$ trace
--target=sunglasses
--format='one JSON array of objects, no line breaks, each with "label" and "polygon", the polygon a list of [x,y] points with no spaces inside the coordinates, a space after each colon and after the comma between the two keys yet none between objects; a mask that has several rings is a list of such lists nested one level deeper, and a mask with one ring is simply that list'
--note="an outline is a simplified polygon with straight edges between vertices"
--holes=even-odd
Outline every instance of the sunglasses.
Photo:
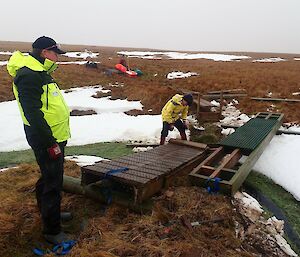
[{"label": "sunglasses", "polygon": [[59,44],[55,44],[55,45],[50,46],[46,48],[43,48],[46,50],[50,50],[54,48],[56,48],[60,49],[60,45]]}]

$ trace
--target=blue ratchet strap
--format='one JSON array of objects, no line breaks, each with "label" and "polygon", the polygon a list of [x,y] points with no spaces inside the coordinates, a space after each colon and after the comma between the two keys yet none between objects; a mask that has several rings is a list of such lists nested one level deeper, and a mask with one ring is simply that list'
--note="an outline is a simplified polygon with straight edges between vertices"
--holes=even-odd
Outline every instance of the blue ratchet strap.
[{"label": "blue ratchet strap", "polygon": [[[217,177],[213,178],[208,178],[206,182],[207,189],[208,193],[218,193],[216,192],[220,191],[220,184],[221,178]],[[209,186],[209,182],[211,181],[215,182],[213,184],[213,186]]]},{"label": "blue ratchet strap", "polygon": [[117,169],[112,169],[106,172],[104,178],[104,179],[110,176],[111,175],[123,172],[129,170],[129,169],[128,167],[125,167]]},{"label": "blue ratchet strap", "polygon": [[65,255],[69,253],[72,248],[76,243],[76,241],[74,240],[68,240],[70,241],[66,241],[54,246],[52,250],[47,249],[45,250],[39,248],[35,248],[33,249],[33,253],[38,256],[44,256],[45,254],[54,253],[57,255]]},{"label": "blue ratchet strap", "polygon": [[76,241],[74,240],[68,240],[70,241],[66,241],[54,246],[52,250],[52,252],[56,254],[57,255],[65,255],[69,253],[72,248],[76,243]]},{"label": "blue ratchet strap", "polygon": [[[106,172],[103,178],[103,179],[107,179],[110,176],[114,174],[120,173],[126,171],[130,169],[128,167],[124,167],[122,168],[116,169],[112,169]],[[103,188],[103,194],[105,198],[107,206],[108,204],[109,206],[112,202],[112,192],[111,188]]]},{"label": "blue ratchet strap", "polygon": [[44,250],[39,248],[34,248],[33,251],[34,254],[38,256],[42,256],[46,254],[50,253],[52,252],[48,249]]}]

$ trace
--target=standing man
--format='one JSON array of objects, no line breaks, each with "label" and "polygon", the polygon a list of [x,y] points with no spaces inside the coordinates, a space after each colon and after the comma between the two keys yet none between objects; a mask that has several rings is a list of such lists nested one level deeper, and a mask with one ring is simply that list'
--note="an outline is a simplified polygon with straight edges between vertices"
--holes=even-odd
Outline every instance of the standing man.
[{"label": "standing man", "polygon": [[186,137],[185,129],[187,129],[187,124],[186,120],[188,112],[189,107],[191,106],[193,102],[193,98],[191,94],[182,95],[178,94],[177,94],[171,98],[165,105],[162,110],[162,114],[163,126],[161,133],[161,136],[160,145],[163,145],[168,134],[169,130],[173,130],[175,126],[179,131],[181,136],[182,141],[183,140],[187,140],[187,135]]},{"label": "standing man", "polygon": [[70,111],[65,102],[58,86],[51,76],[51,74],[57,67],[58,55],[64,53],[52,38],[41,36],[32,45],[32,52],[27,56],[18,51],[13,54],[8,63],[7,68],[10,75],[14,78],[13,85],[13,91],[19,107],[24,126],[26,138],[34,153],[41,172],[41,176],[36,184],[36,194],[37,204],[42,217],[43,229],[43,234],[46,240],[53,244],[57,244],[68,239],[61,229],[61,219],[71,219],[71,213],[61,213],[61,193],[63,181],[63,173],[64,151],[67,141],[70,137],[70,132],[69,123]]}]

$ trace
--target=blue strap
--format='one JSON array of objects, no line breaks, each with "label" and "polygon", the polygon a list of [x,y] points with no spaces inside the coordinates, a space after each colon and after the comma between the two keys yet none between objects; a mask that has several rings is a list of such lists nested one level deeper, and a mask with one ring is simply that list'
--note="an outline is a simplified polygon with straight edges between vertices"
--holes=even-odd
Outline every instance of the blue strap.
[{"label": "blue strap", "polygon": [[106,172],[104,178],[106,178],[114,174],[120,173],[126,171],[130,169],[127,167],[121,167],[123,168],[116,169],[112,169]]},{"label": "blue strap", "polygon": [[51,251],[48,250],[44,250],[39,248],[34,248],[33,251],[34,254],[38,256],[42,256]]},{"label": "blue strap", "polygon": [[69,253],[72,248],[76,243],[76,241],[74,240],[68,240],[70,241],[65,241],[59,244],[54,246],[52,250],[52,252],[56,254],[57,255],[65,255]]},{"label": "blue strap", "polygon": [[33,249],[33,253],[38,256],[44,256],[45,254],[54,253],[57,255],[65,255],[69,253],[72,248],[76,243],[76,241],[74,240],[68,240],[70,241],[65,241],[59,244],[54,246],[52,249],[52,250],[47,249],[45,250],[39,248],[35,248]]},{"label": "blue strap", "polygon": [[[120,173],[126,171],[130,169],[127,167],[121,167],[123,168],[113,169],[112,169],[106,172],[103,178],[103,179],[107,179],[110,176],[114,174]],[[109,205],[112,203],[112,192],[111,188],[103,188],[102,191],[105,198],[106,204]]]},{"label": "blue strap", "polygon": [[[218,193],[216,192],[220,191],[220,184],[221,178],[217,177],[213,178],[208,178],[206,182],[207,189],[208,193]],[[210,186],[209,183],[211,181],[213,181],[213,186]]]}]

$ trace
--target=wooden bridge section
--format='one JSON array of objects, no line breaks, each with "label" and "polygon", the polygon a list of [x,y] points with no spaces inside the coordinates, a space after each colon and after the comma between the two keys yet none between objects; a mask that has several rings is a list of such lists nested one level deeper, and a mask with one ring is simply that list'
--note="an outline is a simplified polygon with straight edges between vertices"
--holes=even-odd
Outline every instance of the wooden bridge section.
[{"label": "wooden bridge section", "polygon": [[[233,133],[220,142],[218,146],[208,150],[210,153],[206,159],[193,169],[189,176],[192,184],[215,189],[216,185],[223,192],[233,195],[238,189],[247,177],[254,165],[281,125],[283,118],[283,114],[273,113],[258,113],[255,117],[238,129]],[[239,161],[243,155],[244,159],[243,164],[239,164]]]},{"label": "wooden bridge section", "polygon": [[198,143],[190,142],[179,140],[171,140],[168,144],[160,146],[144,152],[136,153],[110,161],[96,163],[93,165],[85,166],[81,168],[82,174],[82,184],[86,185],[106,179],[112,183],[112,188],[119,190],[123,190],[130,195],[135,203],[138,203],[150,197],[164,188],[168,187],[170,181],[180,174],[188,174],[191,170],[204,160],[207,149],[206,145]]}]

